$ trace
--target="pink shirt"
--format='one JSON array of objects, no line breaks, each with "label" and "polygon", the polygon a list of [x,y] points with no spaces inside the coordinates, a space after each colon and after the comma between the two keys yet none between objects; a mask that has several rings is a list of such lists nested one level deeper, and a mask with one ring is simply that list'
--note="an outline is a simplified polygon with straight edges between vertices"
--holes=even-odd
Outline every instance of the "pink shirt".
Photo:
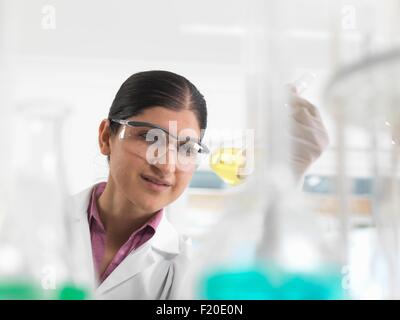
[{"label": "pink shirt", "polygon": [[92,252],[95,270],[98,276],[100,283],[104,281],[112,272],[130,253],[132,251],[136,249],[149,240],[155,233],[157,226],[158,226],[163,214],[163,209],[158,211],[140,228],[132,233],[129,238],[121,247],[115,255],[110,263],[102,274],[100,274],[100,269],[101,261],[104,255],[106,238],[106,232],[103,224],[100,218],[97,204],[97,200],[103,192],[106,186],[106,182],[102,182],[94,186],[87,211],[88,213],[88,219],[91,237]]}]

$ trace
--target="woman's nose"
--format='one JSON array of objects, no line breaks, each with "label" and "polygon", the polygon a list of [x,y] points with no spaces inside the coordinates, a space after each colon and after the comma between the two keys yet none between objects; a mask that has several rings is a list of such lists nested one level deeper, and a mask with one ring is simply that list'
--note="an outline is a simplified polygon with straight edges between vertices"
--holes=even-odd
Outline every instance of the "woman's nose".
[{"label": "woman's nose", "polygon": [[174,173],[176,169],[176,163],[177,159],[176,154],[176,150],[173,148],[168,148],[167,152],[164,155],[163,159],[161,159],[165,161],[158,161],[153,165],[156,167],[164,174],[167,174]]}]

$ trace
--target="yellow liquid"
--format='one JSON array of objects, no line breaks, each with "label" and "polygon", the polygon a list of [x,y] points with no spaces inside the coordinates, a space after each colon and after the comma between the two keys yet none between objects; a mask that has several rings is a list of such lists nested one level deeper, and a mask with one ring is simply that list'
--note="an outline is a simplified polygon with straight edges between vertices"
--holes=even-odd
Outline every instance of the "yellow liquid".
[{"label": "yellow liquid", "polygon": [[234,186],[239,184],[244,181],[244,177],[239,175],[239,169],[245,165],[245,157],[243,149],[237,148],[221,148],[212,153],[210,160],[210,166],[213,171],[224,181],[230,185]]}]

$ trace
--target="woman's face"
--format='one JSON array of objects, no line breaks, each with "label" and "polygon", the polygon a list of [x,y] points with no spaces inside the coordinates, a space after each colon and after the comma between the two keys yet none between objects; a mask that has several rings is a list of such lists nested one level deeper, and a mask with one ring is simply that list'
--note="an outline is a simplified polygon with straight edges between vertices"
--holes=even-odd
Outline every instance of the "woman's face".
[{"label": "woman's face", "polygon": [[[125,127],[125,132],[121,134],[125,126],[121,126],[117,134],[109,137],[109,148],[108,152],[110,157],[110,177],[117,192],[133,204],[136,208],[149,213],[157,211],[171,203],[181,195],[189,183],[196,167],[193,163],[180,166],[172,154],[174,148],[164,154],[164,158],[160,158],[159,161],[152,162],[147,152],[148,148],[143,146],[154,143],[145,141],[147,128],[138,128]],[[190,132],[191,137],[199,140],[200,134],[200,129],[198,121],[193,111],[187,110],[176,111],[161,107],[153,107],[145,110],[142,114],[128,119],[134,121],[148,122],[170,131],[171,126],[177,125],[175,135],[182,136],[180,133]]]}]

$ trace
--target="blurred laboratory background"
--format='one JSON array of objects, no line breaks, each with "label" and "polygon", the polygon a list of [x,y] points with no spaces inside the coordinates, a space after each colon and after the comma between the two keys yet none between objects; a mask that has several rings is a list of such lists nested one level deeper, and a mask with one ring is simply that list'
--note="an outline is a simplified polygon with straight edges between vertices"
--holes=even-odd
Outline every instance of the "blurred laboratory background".
[{"label": "blurred laboratory background", "polygon": [[[19,139],[16,124],[21,117],[15,116],[16,110],[26,105],[59,106],[63,111],[62,149],[66,188],[71,195],[107,178],[108,166],[98,147],[98,125],[107,115],[115,94],[124,80],[133,73],[146,70],[169,70],[187,77],[205,96],[209,112],[206,138],[214,133],[229,132],[262,128],[260,106],[265,102],[265,113],[269,111],[268,100],[255,102],[252,90],[254,82],[264,78],[253,78],[259,67],[269,78],[264,87],[275,88],[295,81],[305,74],[315,75],[301,95],[317,107],[326,125],[330,138],[330,146],[307,171],[301,189],[302,196],[324,220],[327,232],[336,228],[343,242],[338,246],[347,252],[341,272],[345,282],[351,282],[351,295],[355,298],[400,297],[400,288],[383,287],[382,282],[394,277],[400,287],[400,260],[392,259],[383,280],[371,276],[378,270],[385,269],[385,265],[373,266],[377,252],[397,250],[398,230],[394,230],[394,236],[385,242],[385,249],[377,249],[374,231],[382,202],[396,205],[399,198],[396,187],[389,200],[382,195],[374,202],[376,192],[374,179],[383,175],[379,165],[382,153],[389,154],[388,167],[398,161],[391,149],[396,147],[396,139],[384,147],[379,139],[371,144],[370,133],[377,129],[361,119],[364,115],[378,119],[381,111],[395,107],[382,108],[385,101],[394,106],[396,102],[400,72],[397,65],[400,55],[396,50],[400,38],[399,1],[351,0],[290,0],[270,1],[152,0],[146,1],[126,0],[106,1],[84,0],[0,0],[0,94],[2,169],[2,181],[13,181],[11,170],[7,170],[7,150],[12,150]],[[244,200],[243,186],[233,187],[221,179],[206,161],[198,168],[185,194],[167,209],[168,216],[179,231],[197,241],[216,224],[232,203]],[[392,225],[400,221],[396,212],[384,221]],[[395,119],[388,117],[385,121],[394,126]],[[1,187],[4,195],[8,192],[4,182]],[[268,126],[272,122],[266,119],[264,125]],[[397,166],[391,174],[398,175]]]}]

